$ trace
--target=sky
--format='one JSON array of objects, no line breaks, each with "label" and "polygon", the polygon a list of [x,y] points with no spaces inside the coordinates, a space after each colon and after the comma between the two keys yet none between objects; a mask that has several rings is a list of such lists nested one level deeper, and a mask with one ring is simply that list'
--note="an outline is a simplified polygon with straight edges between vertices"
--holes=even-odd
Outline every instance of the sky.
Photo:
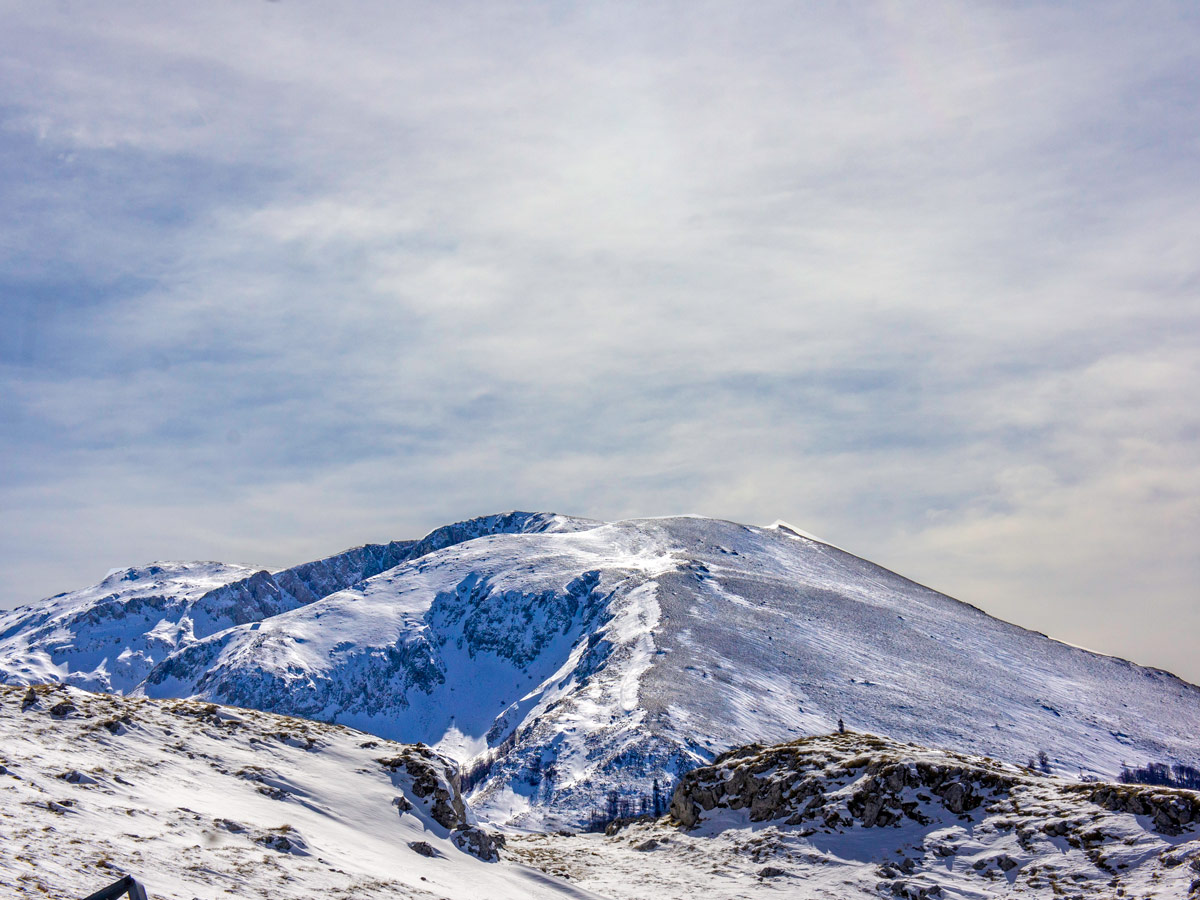
[{"label": "sky", "polygon": [[417,537],[442,524],[516,507],[607,519],[692,513],[763,525],[781,519],[1006,620],[1200,681],[1200,116],[1200,5],[1175,3],[882,1],[841,3],[504,2],[0,2],[0,593],[3,608],[97,582],[113,567],[189,558],[285,567],[362,543]]}]

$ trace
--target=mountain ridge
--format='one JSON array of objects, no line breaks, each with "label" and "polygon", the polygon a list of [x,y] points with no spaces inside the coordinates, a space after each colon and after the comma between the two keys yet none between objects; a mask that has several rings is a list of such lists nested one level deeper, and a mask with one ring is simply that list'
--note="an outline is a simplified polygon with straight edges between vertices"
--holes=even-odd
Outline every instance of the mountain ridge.
[{"label": "mountain ridge", "polygon": [[[30,633],[58,615],[53,630],[70,626],[73,613],[92,622],[104,618],[121,619],[147,605],[164,622],[172,611],[179,617],[168,630],[149,629],[146,634],[156,634],[159,649],[176,648],[181,638],[201,639],[231,626],[257,621],[317,600],[413,558],[496,529],[552,527],[554,514],[512,512],[471,519],[438,528],[420,539],[357,546],[325,558],[273,571],[254,567],[209,561],[157,561],[124,569],[114,569],[93,588],[57,594],[41,602],[44,606],[28,605],[0,613],[0,669],[5,668],[5,641],[21,632]],[[154,666],[148,647],[135,643],[122,645],[129,656],[115,681],[103,658],[91,672],[64,659],[47,666],[25,666],[32,680],[57,681],[52,676],[66,664],[70,683],[99,690],[123,692],[135,688]],[[123,582],[139,582],[150,577],[150,591],[135,591],[125,596],[113,590]],[[104,586],[111,592],[98,598],[89,596]],[[121,636],[129,638],[132,633],[126,628]]]}]

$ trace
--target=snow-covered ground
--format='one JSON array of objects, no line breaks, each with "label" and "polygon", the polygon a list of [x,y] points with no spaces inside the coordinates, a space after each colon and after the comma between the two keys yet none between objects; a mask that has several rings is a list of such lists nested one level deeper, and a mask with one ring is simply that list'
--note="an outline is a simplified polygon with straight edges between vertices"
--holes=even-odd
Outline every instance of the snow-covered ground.
[{"label": "snow-covered ground", "polygon": [[26,703],[26,687],[0,687],[0,882],[7,897],[83,897],[129,873],[144,883],[151,898],[376,898],[576,898],[592,896],[534,870],[506,861],[485,862],[459,848],[433,810],[434,792],[422,796],[414,771],[439,773],[437,762],[417,770],[383,764],[420,751],[340,727],[189,701],[158,701],[93,694],[69,687],[37,688],[35,703]]},{"label": "snow-covered ground", "polygon": [[13,897],[83,897],[129,873],[145,884],[153,900],[312,897],[535,900],[727,900],[776,896],[805,900],[905,897],[920,900],[1139,898],[1189,900],[1200,898],[1200,794],[1156,788],[1071,782],[991,760],[849,733],[736,751],[686,775],[671,801],[672,816],[635,822],[611,835],[508,832],[498,860],[476,858],[496,833],[478,829],[453,789],[454,770],[427,748],[397,744],[343,727],[203,702],[103,695],[61,686],[0,686],[0,892]]},{"label": "snow-covered ground", "polygon": [[1065,645],[995,618],[783,525],[761,528],[692,516],[604,523],[539,514],[507,514],[441,528],[422,541],[398,544],[403,561],[375,575],[265,615],[252,605],[223,607],[233,624],[202,634],[191,624],[192,599],[158,619],[139,609],[125,586],[104,588],[105,609],[130,607],[121,632],[86,599],[50,622],[32,608],[0,620],[0,677],[8,681],[73,680],[156,640],[162,647],[132,691],[150,697],[191,696],[353,726],[391,739],[428,742],[464,765],[472,801],[484,821],[540,828],[575,826],[606,806],[610,790],[635,810],[657,780],[669,789],[684,772],[746,742],[774,743],[831,731],[840,717],[852,728],[1020,763],[1045,750],[1057,774],[1114,776],[1122,763],[1199,763],[1200,689],[1163,672]]}]

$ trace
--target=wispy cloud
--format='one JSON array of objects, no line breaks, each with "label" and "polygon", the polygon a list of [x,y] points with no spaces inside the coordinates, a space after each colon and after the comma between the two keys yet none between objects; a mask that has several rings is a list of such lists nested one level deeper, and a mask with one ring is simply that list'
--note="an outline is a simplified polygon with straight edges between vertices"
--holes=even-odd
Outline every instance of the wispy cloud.
[{"label": "wispy cloud", "polygon": [[1184,636],[1200,628],[1194,597],[1200,540],[1200,270],[1199,122],[1200,14],[1182,6],[942,3],[797,8],[794,4],[360,4],[349,10],[293,1],[266,4],[9,4],[0,41],[0,293],[1,601],[12,604],[93,581],[111,566],[156,557],[203,556],[284,565],[358,541],[408,536],[455,518],[518,506],[606,517],[690,511],[747,521],[786,519],[1023,625],[1200,678]]}]

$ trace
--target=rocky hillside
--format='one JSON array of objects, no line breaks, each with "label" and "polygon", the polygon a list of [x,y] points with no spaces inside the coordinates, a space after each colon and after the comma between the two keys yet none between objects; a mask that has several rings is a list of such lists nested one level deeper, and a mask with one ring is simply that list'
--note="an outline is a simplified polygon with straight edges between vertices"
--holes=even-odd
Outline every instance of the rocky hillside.
[{"label": "rocky hillside", "polygon": [[1200,898],[1200,796],[1189,791],[1064,780],[989,759],[852,733],[735,749],[680,779],[666,816],[610,827],[610,834],[499,832],[479,826],[458,786],[458,768],[428,747],[400,744],[340,726],[203,702],[120,697],[57,686],[0,686],[0,888],[6,897],[82,897],[129,872],[144,882],[155,900],[204,897],[471,900],[481,895],[502,900],[686,900],[778,895],[804,900],[877,900],[881,897],[980,899],[1018,896],[1043,899]]},{"label": "rocky hillside", "polygon": [[155,701],[90,693],[61,686],[0,687],[0,884],[6,897],[83,897],[129,873],[144,882],[153,900],[227,896],[247,898],[474,898],[484,882],[489,896],[516,899],[579,896],[573,889],[499,859],[499,836],[478,827],[456,788],[456,767],[426,747],[397,744],[337,726],[192,701]]},{"label": "rocky hillside", "polygon": [[980,898],[1017,896],[1037,898],[1200,898],[1200,793],[1170,789],[1068,781],[982,757],[929,749],[862,734],[846,733],[803,739],[771,747],[755,745],[737,749],[684,776],[672,798],[668,818],[637,822],[602,839],[519,837],[510,843],[515,855],[611,897],[741,897],[753,886],[772,887],[796,898]]}]

